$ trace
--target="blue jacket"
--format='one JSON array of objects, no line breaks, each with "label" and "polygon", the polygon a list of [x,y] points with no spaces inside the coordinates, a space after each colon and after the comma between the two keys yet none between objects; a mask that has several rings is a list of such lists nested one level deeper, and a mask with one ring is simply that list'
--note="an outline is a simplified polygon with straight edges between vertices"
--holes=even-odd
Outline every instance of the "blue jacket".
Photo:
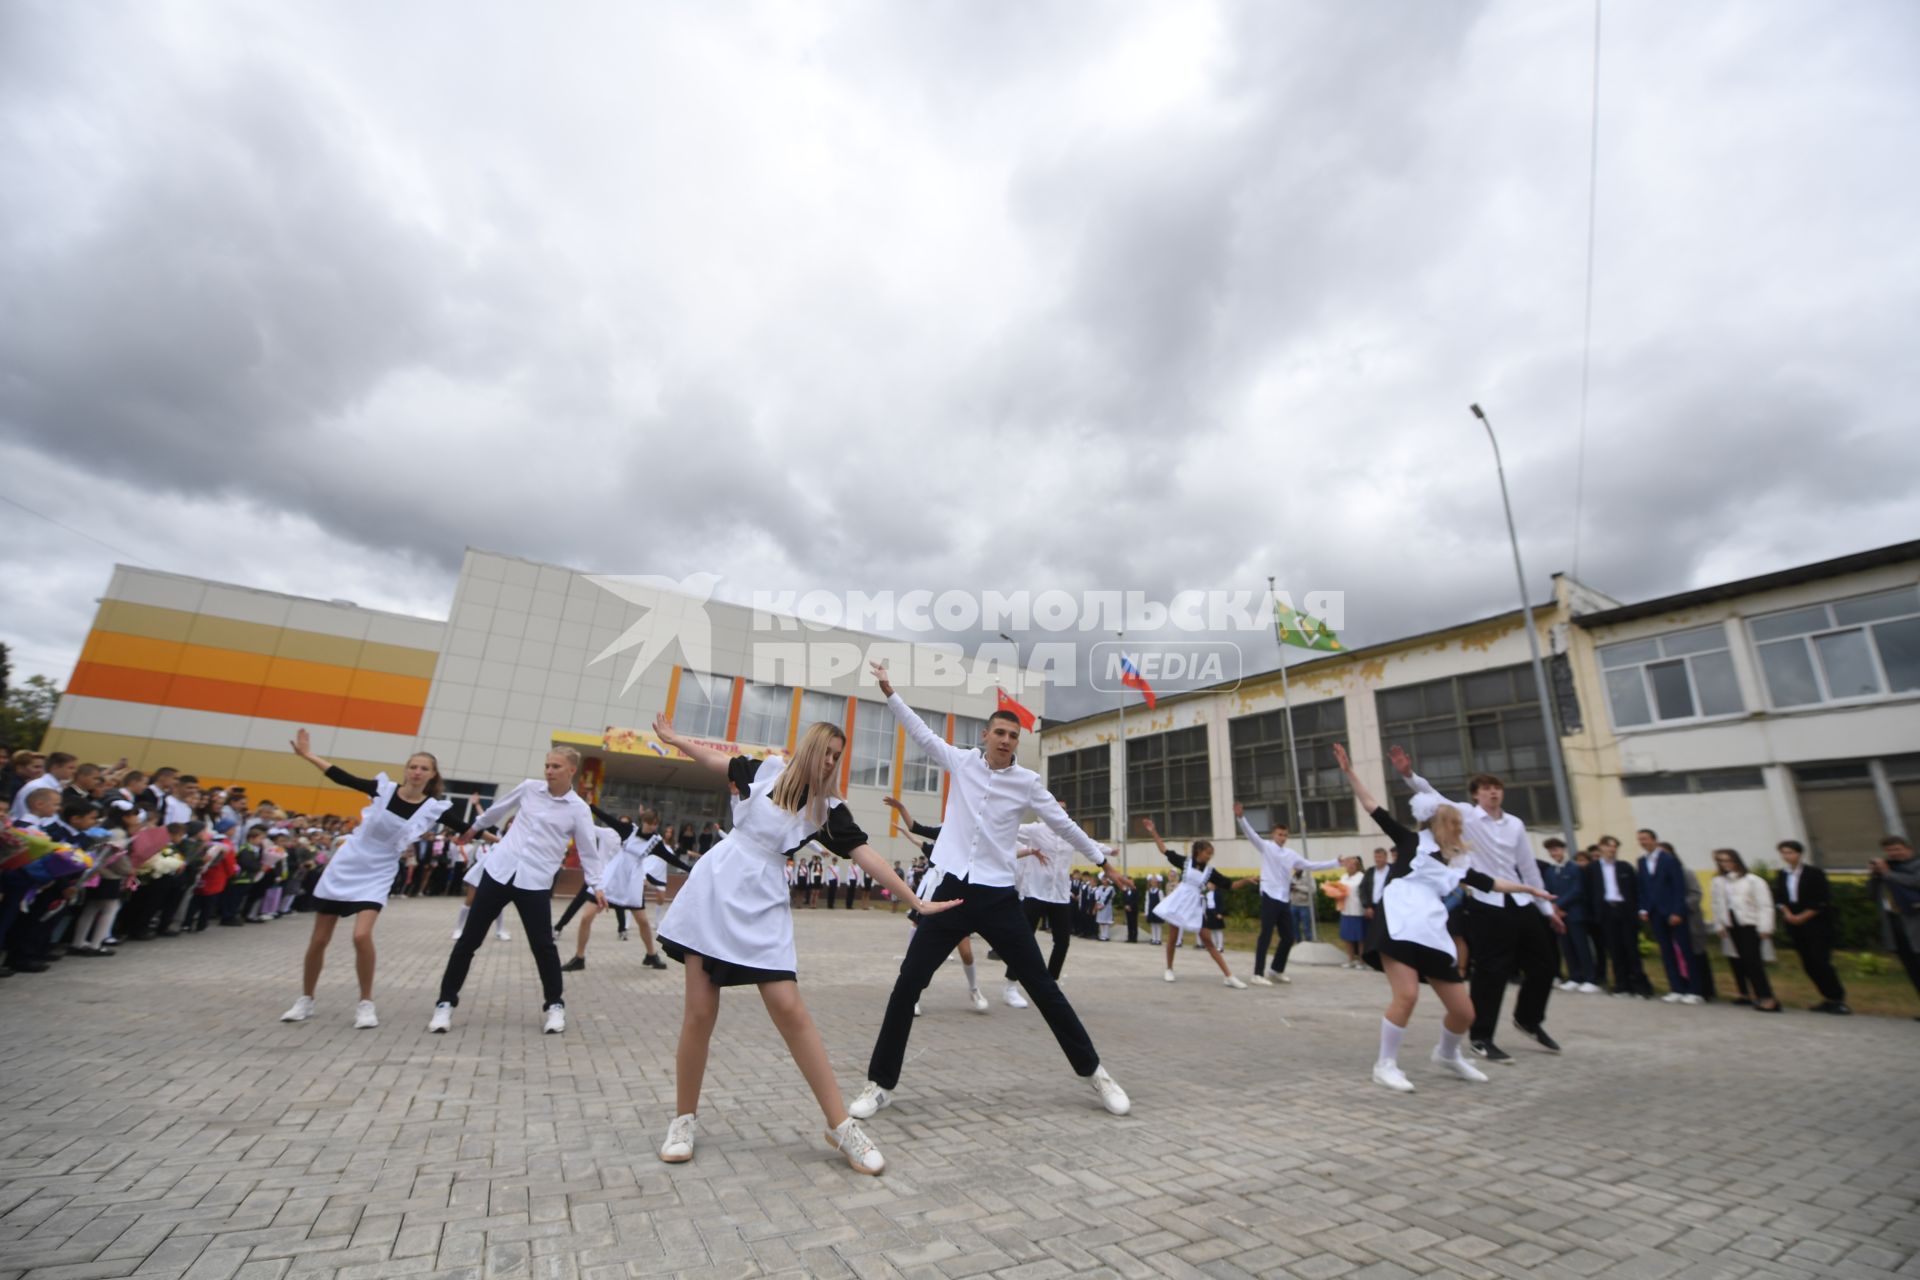
[{"label": "blue jacket", "polygon": [[1649,871],[1649,861],[1654,855],[1643,855],[1638,864],[1640,910],[1662,921],[1674,915],[1685,916],[1687,911],[1686,877],[1689,873],[1682,867],[1677,856],[1661,851],[1656,867]]},{"label": "blue jacket", "polygon": [[1586,897],[1586,876],[1571,859],[1557,866],[1550,861],[1541,861],[1539,865],[1545,887],[1556,896],[1554,905],[1562,911],[1569,922],[1586,922],[1590,917]]}]

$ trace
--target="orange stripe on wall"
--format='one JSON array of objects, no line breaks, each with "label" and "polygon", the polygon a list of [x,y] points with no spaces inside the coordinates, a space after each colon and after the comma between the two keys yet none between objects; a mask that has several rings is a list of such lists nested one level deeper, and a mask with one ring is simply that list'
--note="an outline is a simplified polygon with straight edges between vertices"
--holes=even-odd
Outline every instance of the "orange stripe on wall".
[{"label": "orange stripe on wall", "polygon": [[733,677],[728,715],[726,726],[725,741],[736,742],[745,681],[743,677]]},{"label": "orange stripe on wall", "polygon": [[847,701],[847,707],[845,731],[847,742],[842,761],[842,772],[840,782],[840,790],[843,797],[849,784],[856,721],[859,699],[850,696]]},{"label": "orange stripe on wall", "polygon": [[69,692],[104,699],[410,735],[418,731],[424,708],[365,699],[270,688],[188,675],[174,675],[82,661],[69,684]]},{"label": "orange stripe on wall", "polygon": [[91,632],[81,658],[84,662],[216,680],[226,683],[250,684],[419,707],[425,706],[432,681],[424,678],[205,645],[181,643],[104,631]]},{"label": "orange stripe on wall", "polygon": [[672,720],[675,712],[679,684],[682,673],[682,669],[678,664],[672,668],[664,713],[668,721]]},{"label": "orange stripe on wall", "polygon": [[790,756],[795,749],[802,711],[803,689],[796,686],[792,691],[789,725],[786,737],[785,748]]}]

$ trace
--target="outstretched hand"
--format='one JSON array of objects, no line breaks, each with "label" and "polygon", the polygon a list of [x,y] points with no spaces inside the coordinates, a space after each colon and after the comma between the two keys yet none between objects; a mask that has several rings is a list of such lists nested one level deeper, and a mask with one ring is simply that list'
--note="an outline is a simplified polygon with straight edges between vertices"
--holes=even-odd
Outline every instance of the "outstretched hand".
[{"label": "outstretched hand", "polygon": [[1344,745],[1336,743],[1331,745],[1331,750],[1338,768],[1344,773],[1351,771],[1351,762]]},{"label": "outstretched hand", "polygon": [[870,662],[870,670],[883,696],[890,698],[893,694],[894,690],[889,678],[886,662],[877,660]]},{"label": "outstretched hand", "polygon": [[290,743],[291,749],[298,755],[304,758],[311,753],[311,738],[308,730],[303,727],[298,730]]},{"label": "outstretched hand", "polygon": [[672,721],[664,711],[656,715],[653,722],[653,732],[664,741],[671,741],[674,735],[674,730]]},{"label": "outstretched hand", "polygon": [[1390,762],[1398,773],[1405,777],[1411,774],[1413,770],[1412,762],[1407,752],[1400,745],[1394,745],[1389,748],[1388,757]]},{"label": "outstretched hand", "polygon": [[[1151,818],[1143,817],[1140,820],[1143,829],[1149,836],[1153,836],[1157,834],[1155,824]],[[1240,810],[1240,806],[1236,803],[1235,808],[1236,816],[1239,816]]]},{"label": "outstretched hand", "polygon": [[912,901],[912,910],[923,916],[941,913],[962,905],[964,900],[959,898],[949,899],[935,902],[922,899],[915,895]]},{"label": "outstretched hand", "polygon": [[1238,821],[1244,817],[1244,807],[1241,802],[1235,801],[1232,806],[1232,813],[1235,820]]}]

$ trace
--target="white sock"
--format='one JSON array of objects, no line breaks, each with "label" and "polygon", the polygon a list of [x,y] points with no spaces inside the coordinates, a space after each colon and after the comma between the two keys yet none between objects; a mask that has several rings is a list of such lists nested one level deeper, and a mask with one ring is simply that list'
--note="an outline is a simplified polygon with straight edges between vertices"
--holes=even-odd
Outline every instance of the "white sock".
[{"label": "white sock", "polygon": [[1440,1037],[1439,1046],[1439,1055],[1442,1059],[1451,1060],[1460,1058],[1463,1033],[1457,1033],[1447,1030],[1443,1027]]},{"label": "white sock", "polygon": [[1383,1017],[1381,1025],[1381,1042],[1379,1062],[1397,1064],[1397,1055],[1404,1033],[1404,1028],[1395,1025]]},{"label": "white sock", "polygon": [[964,976],[970,991],[978,991],[976,972],[974,964],[963,964],[963,970]]},{"label": "white sock", "polygon": [[470,907],[463,905],[459,910],[458,918],[456,924],[456,928],[463,928],[468,918],[470,911]]}]

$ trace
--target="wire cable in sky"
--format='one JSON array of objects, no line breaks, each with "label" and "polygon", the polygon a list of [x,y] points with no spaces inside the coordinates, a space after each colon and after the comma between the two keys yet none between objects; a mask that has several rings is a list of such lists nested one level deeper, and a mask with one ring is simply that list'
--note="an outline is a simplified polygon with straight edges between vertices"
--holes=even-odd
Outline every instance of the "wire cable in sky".
[{"label": "wire cable in sky", "polygon": [[142,558],[81,529],[76,528],[46,514],[29,507],[0,491],[0,500],[77,536],[84,538],[121,556],[136,564],[149,568],[158,568]]}]

